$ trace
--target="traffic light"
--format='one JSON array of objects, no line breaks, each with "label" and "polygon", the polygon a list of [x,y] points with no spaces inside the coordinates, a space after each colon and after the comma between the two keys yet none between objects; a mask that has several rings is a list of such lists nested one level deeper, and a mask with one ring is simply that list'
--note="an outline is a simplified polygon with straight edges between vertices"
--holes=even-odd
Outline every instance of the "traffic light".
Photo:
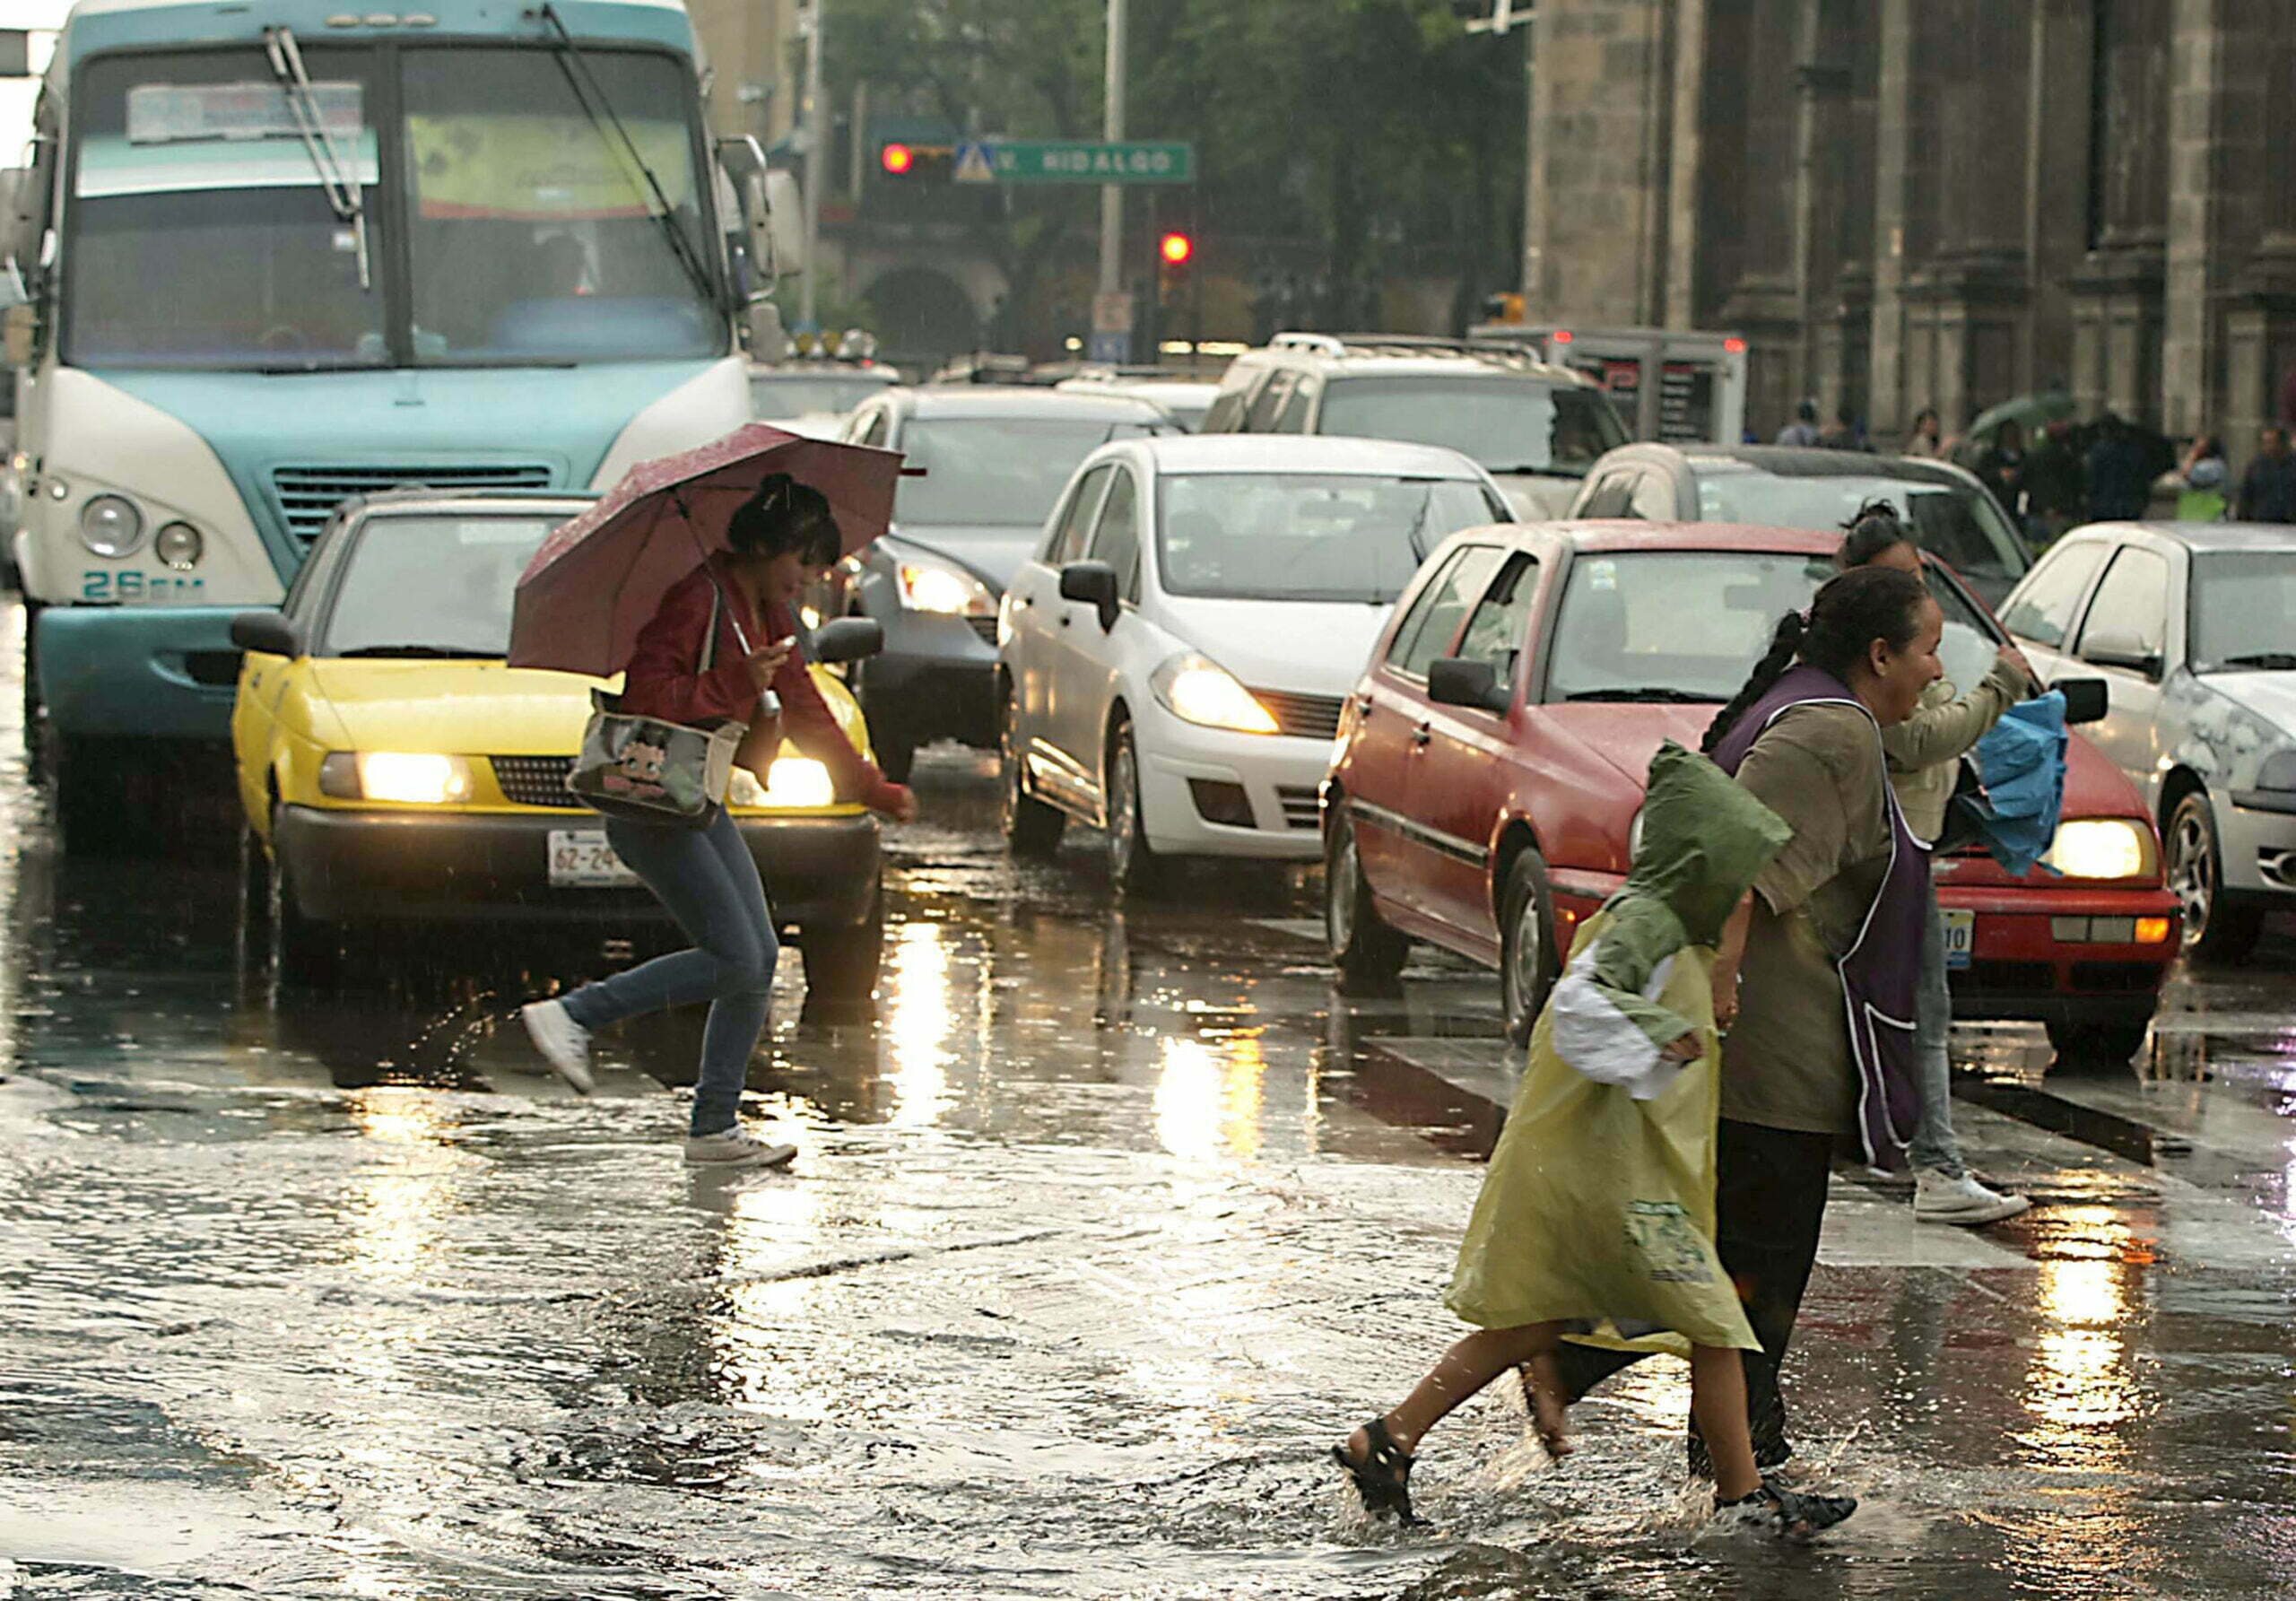
[{"label": "traffic light", "polygon": [[1159,244],[1159,258],[1167,270],[1183,268],[1192,258],[1195,248],[1192,237],[1187,232],[1175,231],[1163,233]]},{"label": "traffic light", "polygon": [[881,143],[877,151],[880,173],[884,179],[903,183],[945,184],[952,180],[956,153],[954,144],[929,144],[889,140]]}]

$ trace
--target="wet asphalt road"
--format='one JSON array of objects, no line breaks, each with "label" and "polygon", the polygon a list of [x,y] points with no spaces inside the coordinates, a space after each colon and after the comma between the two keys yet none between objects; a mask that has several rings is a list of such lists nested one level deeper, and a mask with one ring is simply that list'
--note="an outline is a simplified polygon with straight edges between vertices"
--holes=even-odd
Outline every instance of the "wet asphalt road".
[{"label": "wet asphalt road", "polygon": [[804,1147],[791,1175],[695,1179],[674,1158],[697,1020],[672,1019],[608,1039],[601,1096],[579,1102],[538,1075],[507,1012],[528,990],[596,965],[588,953],[448,946],[338,996],[280,996],[238,948],[230,860],[60,861],[0,728],[0,1597],[2256,1597],[2295,1594],[2296,944],[2283,929],[2250,969],[2179,978],[2153,1048],[2137,1071],[2048,1076],[2037,1030],[1970,1031],[1962,1135],[1982,1168],[2037,1195],[2030,1217],[1979,1235],[1913,1225],[1902,1196],[1843,1178],[1789,1379],[1807,1457],[1867,1502],[1852,1524],[1808,1551],[1704,1538],[1679,1475],[1680,1369],[1656,1362],[1580,1410],[1581,1454],[1550,1470],[1497,1389],[1432,1438],[1418,1477],[1428,1533],[1367,1529],[1318,1457],[1333,1434],[1398,1393],[1457,1330],[1439,1308],[1498,1061],[1491,980],[1442,962],[1414,968],[1401,1001],[1351,1007],[1330,996],[1299,890],[1201,874],[1170,901],[1116,916],[1088,835],[1049,867],[1017,873],[1002,858],[987,772],[954,753],[922,763],[926,820],[902,832],[882,1012],[874,1028],[803,1025],[796,961],[752,1078],[754,1114]]}]

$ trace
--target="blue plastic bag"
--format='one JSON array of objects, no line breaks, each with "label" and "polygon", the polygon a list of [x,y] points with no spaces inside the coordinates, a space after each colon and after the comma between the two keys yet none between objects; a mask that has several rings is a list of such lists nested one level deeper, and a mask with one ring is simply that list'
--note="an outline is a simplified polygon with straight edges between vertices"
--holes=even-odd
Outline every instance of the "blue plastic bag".
[{"label": "blue plastic bag", "polygon": [[1979,822],[1979,831],[1990,854],[2005,870],[2022,876],[2048,850],[2061,818],[2068,740],[2064,694],[2055,691],[2012,706],[1975,749],[1989,805]]}]

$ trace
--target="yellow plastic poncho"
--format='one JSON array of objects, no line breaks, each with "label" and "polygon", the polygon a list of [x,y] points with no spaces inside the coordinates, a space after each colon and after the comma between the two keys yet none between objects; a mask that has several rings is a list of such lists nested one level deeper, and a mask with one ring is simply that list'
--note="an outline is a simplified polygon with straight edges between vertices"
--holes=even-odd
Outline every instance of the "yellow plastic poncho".
[{"label": "yellow plastic poncho", "polygon": [[[1491,1328],[1561,1319],[1588,1343],[1683,1353],[1688,1344],[1750,1350],[1759,1347],[1714,1248],[1715,1139],[1720,1083],[1710,985],[1713,948],[1732,909],[1791,835],[1787,824],[1708,761],[1669,742],[1652,760],[1641,843],[1625,887],[1578,931],[1568,967],[1534,1030],[1527,1066],[1461,1245],[1448,1304],[1465,1322]],[[1658,1060],[1657,1047],[1692,1030],[1707,1042],[1702,1057],[1679,1068]]]}]

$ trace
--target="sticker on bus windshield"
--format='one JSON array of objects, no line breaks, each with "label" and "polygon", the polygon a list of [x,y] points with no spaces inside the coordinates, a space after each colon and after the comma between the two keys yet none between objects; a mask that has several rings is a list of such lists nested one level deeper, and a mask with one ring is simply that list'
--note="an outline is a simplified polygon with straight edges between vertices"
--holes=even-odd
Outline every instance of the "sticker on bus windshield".
[{"label": "sticker on bus windshield", "polygon": [[[154,83],[132,86],[126,95],[126,138],[131,144],[270,138],[302,139],[302,131],[284,91],[275,83],[241,82],[196,84]],[[338,141],[354,141],[362,131],[362,88],[357,82],[313,83],[309,98],[325,135]]]},{"label": "sticker on bus windshield", "polygon": [[[657,209],[641,176],[621,147],[584,119],[568,117],[479,113],[407,117],[407,135],[415,171],[418,210],[425,219],[473,218],[529,222],[644,217]],[[692,203],[691,135],[683,121],[625,117],[622,124],[673,209]]]}]

